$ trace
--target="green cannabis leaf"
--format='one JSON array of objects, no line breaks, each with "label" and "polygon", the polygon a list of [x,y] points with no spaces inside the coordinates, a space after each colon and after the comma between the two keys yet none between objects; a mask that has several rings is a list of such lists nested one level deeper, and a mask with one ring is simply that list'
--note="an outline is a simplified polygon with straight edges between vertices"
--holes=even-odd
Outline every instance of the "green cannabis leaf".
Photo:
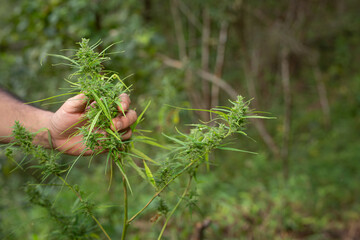
[{"label": "green cannabis leaf", "polygon": [[[106,169],[110,169],[110,176],[113,176],[113,164],[115,164],[122,176],[123,190],[123,226],[121,239],[125,239],[128,226],[133,221],[157,198],[159,197],[158,216],[167,216],[158,238],[161,239],[170,218],[179,206],[183,199],[190,199],[192,180],[197,175],[197,169],[203,165],[210,169],[209,155],[216,149],[227,151],[249,152],[231,147],[224,143],[225,139],[236,134],[246,135],[245,131],[248,118],[265,118],[265,117],[253,115],[249,107],[249,101],[245,101],[240,95],[235,101],[230,101],[231,107],[219,107],[206,111],[213,117],[210,123],[191,124],[190,133],[184,133],[176,129],[178,134],[170,136],[163,134],[171,144],[164,146],[158,143],[156,139],[145,136],[135,127],[143,121],[144,114],[150,105],[150,101],[131,128],[134,133],[141,133],[128,140],[122,140],[122,133],[115,130],[113,120],[119,113],[126,115],[122,107],[120,95],[131,91],[130,86],[127,86],[117,73],[104,69],[103,63],[111,59],[106,52],[112,45],[106,48],[99,53],[95,50],[101,44],[101,40],[90,46],[88,39],[82,39],[75,54],[69,57],[53,54],[49,55],[66,61],[65,65],[75,70],[66,80],[70,85],[71,89],[70,93],[83,93],[87,99],[87,106],[84,118],[74,134],[70,137],[81,136],[86,147],[96,155],[103,152],[107,153],[106,162]],[[79,187],[68,182],[67,177],[82,154],[71,163],[66,165],[60,163],[61,153],[34,145],[33,140],[37,133],[31,133],[17,121],[13,128],[14,142],[8,145],[6,156],[15,162],[14,154],[16,146],[33,161],[38,161],[31,167],[41,170],[42,182],[53,176],[75,194],[78,200],[76,211],[83,216],[91,217],[107,239],[111,238],[93,212],[96,206]],[[128,213],[128,191],[133,192],[128,176],[128,167],[132,167],[139,176],[150,184],[155,192],[146,205],[129,219]],[[36,187],[28,187],[27,191],[32,203],[46,208],[55,221],[62,221],[62,229],[74,229],[75,235],[66,237],[81,239],[79,229],[71,221],[71,217],[59,214],[51,208],[50,201]],[[168,186],[184,174],[188,174],[188,182],[184,191],[174,207],[170,210],[164,199],[159,196]],[[136,146],[139,142],[164,152],[159,159],[155,159],[145,153]],[[84,240],[90,235],[87,229],[84,233]],[[142,160],[142,168],[140,162],[136,162],[134,158]],[[23,165],[23,161],[17,164],[20,169]],[[55,98],[51,97],[44,100]]]}]

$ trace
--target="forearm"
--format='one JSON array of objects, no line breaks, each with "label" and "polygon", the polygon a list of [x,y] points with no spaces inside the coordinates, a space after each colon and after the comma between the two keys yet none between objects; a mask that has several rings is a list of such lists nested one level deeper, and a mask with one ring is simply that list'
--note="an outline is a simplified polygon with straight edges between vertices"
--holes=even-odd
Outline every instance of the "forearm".
[{"label": "forearm", "polygon": [[[12,133],[12,126],[14,125],[15,121],[19,121],[25,128],[32,132],[36,132],[41,129],[45,129],[49,127],[49,121],[53,113],[48,111],[45,111],[23,103],[4,91],[0,89],[0,142],[5,144],[13,140],[10,136]],[[48,140],[48,136],[47,131],[43,131],[37,135],[34,140],[34,143],[44,145],[45,147],[49,146]]]}]

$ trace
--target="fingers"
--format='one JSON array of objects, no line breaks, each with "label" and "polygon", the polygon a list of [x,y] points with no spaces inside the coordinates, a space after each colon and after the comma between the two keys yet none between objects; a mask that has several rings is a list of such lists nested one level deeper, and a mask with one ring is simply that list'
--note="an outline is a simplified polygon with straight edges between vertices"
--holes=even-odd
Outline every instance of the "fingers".
[{"label": "fingers", "polygon": [[87,104],[87,98],[84,94],[80,94],[68,99],[62,106],[61,108],[66,112],[69,113],[80,113],[84,112],[85,108]]},{"label": "fingers", "polygon": [[135,111],[133,110],[128,110],[130,111],[126,112],[125,116],[121,115],[121,114],[117,116],[117,117],[113,119],[113,124],[110,128],[114,131],[120,131],[130,127],[133,123],[135,123],[137,119],[137,115]]},{"label": "fingers", "polygon": [[[87,105],[87,98],[84,94],[80,94],[68,99],[62,106],[63,110],[67,112],[68,113],[80,113],[84,112]],[[129,108],[131,101],[129,96],[125,93],[124,93],[119,96],[121,106],[118,106],[119,113],[120,112],[127,112]],[[94,106],[96,103],[96,101],[93,101],[90,106]]]},{"label": "fingers", "polygon": [[128,128],[124,130],[121,136],[122,140],[127,140],[131,138],[132,134],[132,132],[131,128]]},{"label": "fingers", "polygon": [[124,93],[119,96],[120,100],[121,106],[118,106],[119,113],[120,112],[126,112],[129,108],[131,101],[129,96],[125,93]]},{"label": "fingers", "polygon": [[129,108],[131,101],[129,96],[125,93],[124,93],[119,96],[121,106],[118,106],[118,110],[123,114],[118,115],[117,117],[113,119],[113,126],[110,128],[114,131],[118,131],[122,132],[122,134],[121,139],[126,140],[130,138],[132,134],[132,132],[130,128],[131,125],[135,123],[137,119],[137,115],[135,111],[133,110],[129,110]]}]

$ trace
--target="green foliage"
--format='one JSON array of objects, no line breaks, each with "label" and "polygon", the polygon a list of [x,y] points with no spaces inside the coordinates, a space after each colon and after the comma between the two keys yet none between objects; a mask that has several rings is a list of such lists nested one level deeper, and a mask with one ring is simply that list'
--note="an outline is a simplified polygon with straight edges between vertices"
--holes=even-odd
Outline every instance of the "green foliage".
[{"label": "green foliage", "polygon": [[[160,215],[166,216],[166,220],[158,237],[160,240],[170,219],[183,200],[187,196],[191,186],[191,182],[201,164],[205,162],[209,165],[209,154],[216,149],[242,151],[232,148],[223,147],[222,142],[229,136],[235,133],[244,133],[246,119],[256,116],[250,116],[248,105],[240,95],[235,102],[230,101],[233,106],[206,111],[215,116],[210,125],[202,124],[194,124],[189,134],[185,134],[178,131],[179,136],[168,136],[164,135],[175,144],[168,147],[158,144],[155,140],[145,136],[139,136],[127,141],[121,140],[121,134],[114,129],[112,119],[118,115],[118,108],[122,105],[118,97],[130,90],[116,73],[104,70],[103,62],[111,59],[106,55],[106,51],[109,47],[98,53],[94,51],[99,45],[100,41],[91,46],[88,39],[82,39],[79,50],[71,58],[60,55],[51,55],[70,62],[65,64],[75,69],[67,81],[71,87],[71,92],[82,93],[87,97],[87,109],[81,121],[82,125],[71,137],[81,135],[87,148],[83,151],[92,150],[95,156],[105,151],[107,155],[106,164],[117,165],[122,177],[124,195],[123,210],[123,223],[121,239],[125,239],[128,225],[133,221],[172,183],[184,173],[188,173],[189,177],[187,187],[171,212],[161,197],[157,210]],[[51,201],[38,190],[35,185],[28,185],[26,192],[29,196],[30,202],[46,209],[52,219],[59,224],[58,228],[59,238],[80,239],[92,238],[92,233],[95,237],[97,233],[91,231],[92,226],[84,224],[81,220],[84,216],[93,219],[107,239],[111,239],[109,235],[93,212],[96,206],[77,185],[70,184],[66,179],[82,154],[71,163],[61,166],[60,161],[60,154],[52,150],[47,151],[41,146],[36,146],[32,142],[36,133],[31,133],[16,121],[13,131],[13,141],[6,150],[7,157],[13,160],[14,147],[18,145],[22,154],[38,162],[30,167],[40,169],[40,174],[43,182],[52,177],[59,181],[76,195],[79,204],[73,212],[73,216],[64,216],[52,205]],[[128,189],[132,192],[127,174],[127,166],[132,167],[142,177],[147,176],[147,181],[154,187],[156,192],[144,207],[129,219],[128,214]],[[135,144],[144,143],[167,150],[164,154],[166,160],[159,159],[155,161],[136,148]],[[153,168],[160,164],[159,170],[160,177],[154,176],[146,161],[154,164]],[[131,157],[143,159],[144,170],[140,169]],[[143,111],[134,125],[142,122]],[[23,163],[21,162],[17,165],[22,168]],[[133,127],[135,133],[139,132]],[[111,166],[111,179],[113,174]],[[61,176],[66,172],[66,177]],[[123,108],[121,114],[125,114]],[[55,98],[51,97],[44,100]]]},{"label": "green foliage", "polygon": [[[16,141],[8,146],[6,150],[6,154],[10,159],[14,159],[13,155],[15,150],[16,150],[15,146],[18,146],[20,151],[26,156],[28,156],[32,159],[38,162],[39,166],[38,164],[35,168],[39,168],[41,172],[43,181],[47,179],[50,175],[57,175],[64,171],[61,170],[61,166],[57,163],[58,157],[58,153],[52,151],[52,152],[47,151],[41,146],[35,146],[32,142],[35,135],[34,133],[31,133],[22,126],[19,122],[15,122],[13,129],[13,136]],[[21,165],[18,166],[21,167]]]},{"label": "green foliage", "polygon": [[[203,139],[193,136],[191,143],[173,128],[186,135],[198,127],[185,125],[205,115],[196,111],[185,111],[167,106],[182,106],[190,109],[205,108],[208,99],[203,94],[203,79],[196,74],[202,69],[204,44],[209,43],[209,72],[217,75],[248,99],[252,99],[257,109],[271,112],[278,119],[265,122],[265,127],[281,150],[283,143],[284,102],[281,78],[281,50],[285,47],[289,49],[290,90],[292,98],[289,143],[288,179],[284,179],[285,166],[279,157],[274,156],[253,127],[247,130],[248,136],[256,141],[235,141],[235,136],[241,140],[250,138],[235,134],[226,142],[261,154],[249,155],[234,151],[215,150],[211,156],[201,158],[199,168],[191,168],[191,174],[196,175],[187,194],[169,222],[163,236],[170,239],[188,239],[194,236],[196,226],[210,219],[211,223],[204,231],[206,239],[351,239],[358,228],[359,214],[359,137],[360,77],[358,73],[360,30],[358,18],[359,0],[321,2],[317,1],[231,1],[173,0],[165,2],[152,0],[110,0],[103,2],[84,0],[44,1],[40,0],[28,1],[3,1],[0,11],[0,64],[1,86],[30,101],[57,95],[60,88],[69,87],[62,79],[75,71],[67,66],[50,67],[59,61],[46,53],[78,48],[75,43],[84,37],[104,41],[96,49],[101,52],[110,43],[123,42],[112,47],[112,51],[124,53],[111,55],[112,61],[106,61],[101,65],[121,73],[121,77],[133,75],[130,80],[135,87],[131,93],[132,104],[138,109],[145,109],[151,98],[151,105],[143,116],[145,120],[138,127],[152,130],[149,136],[137,135],[133,142],[142,153],[151,174],[147,174],[142,160],[124,158],[126,174],[132,184],[133,195],[129,194],[129,216],[133,214],[153,196],[154,187],[150,180],[154,179],[156,188],[162,188],[184,165],[184,161],[172,161],[172,157],[181,155],[176,151],[169,155],[155,145],[154,139],[159,139],[159,143],[173,150],[184,147],[165,137],[161,137],[161,132],[187,144],[187,148],[203,152]],[[0,239],[48,239],[51,232],[58,228],[49,218],[48,211],[41,207],[28,207],[27,197],[21,187],[30,179],[37,184],[42,181],[41,171],[36,168],[16,150],[10,148],[0,153]],[[76,162],[66,180],[70,183],[77,183],[80,188],[90,193],[91,201],[102,204],[93,210],[110,236],[121,236],[123,215],[119,197],[123,195],[121,173],[110,173],[111,165],[107,155]],[[184,188],[188,174],[184,174],[160,194],[128,231],[128,239],[156,239],[167,216],[179,200],[179,190]],[[64,216],[73,216],[72,207],[77,198],[71,189],[62,187],[61,179],[48,177],[43,183],[45,195]],[[223,70],[216,73],[221,26],[228,24]],[[328,117],[321,103],[319,82],[324,84],[330,112]],[[75,159],[61,156],[59,163],[62,169],[69,169]],[[210,18],[209,38],[204,40],[205,32],[203,26],[206,21],[203,14],[207,10]],[[176,69],[164,62],[162,56],[181,62],[182,68]],[[226,92],[220,89],[219,105],[228,105]],[[56,110],[65,95],[56,104],[41,107]],[[201,129],[205,134],[216,129],[211,125]],[[186,51],[186,58],[180,59],[179,50]],[[183,36],[174,23],[181,23]],[[101,238],[100,230],[96,225],[93,230]],[[65,51],[67,58],[75,57],[75,49],[72,55]],[[127,157],[142,154],[129,151]],[[178,47],[182,40],[185,44],[185,50]],[[66,79],[76,83],[77,76]],[[246,90],[255,88],[256,96]],[[108,192],[110,175],[113,183]],[[99,112],[94,110],[92,120]],[[167,206],[166,211],[160,206]]]},{"label": "green foliage", "polygon": [[[69,76],[69,81],[73,91],[83,93],[87,98],[87,110],[84,117],[85,117],[86,124],[80,128],[78,134],[85,136],[85,143],[89,149],[95,152],[100,148],[110,152],[119,149],[128,149],[121,140],[121,134],[108,128],[113,125],[112,119],[116,117],[118,113],[117,108],[121,107],[119,96],[124,93],[128,92],[129,88],[124,83],[116,73],[109,72],[103,73],[103,63],[110,59],[106,54],[106,49],[99,53],[94,52],[101,42],[96,43],[90,47],[89,40],[84,39],[79,43],[80,47],[73,59],[58,55],[52,55],[70,61],[71,67],[77,70]],[[106,133],[100,133],[94,129],[103,129]],[[75,82],[70,81],[75,78]]]},{"label": "green foliage", "polygon": [[[30,202],[35,205],[40,206],[46,209],[49,215],[57,225],[56,230],[51,233],[48,237],[50,239],[93,239],[96,235],[94,232],[94,224],[88,220],[87,216],[91,216],[91,212],[90,207],[88,203],[84,201],[77,211],[74,210],[74,214],[70,216],[66,216],[54,207],[52,201],[45,196],[38,188],[40,186],[31,185],[27,185],[25,190]],[[78,210],[81,214],[76,214]]]}]

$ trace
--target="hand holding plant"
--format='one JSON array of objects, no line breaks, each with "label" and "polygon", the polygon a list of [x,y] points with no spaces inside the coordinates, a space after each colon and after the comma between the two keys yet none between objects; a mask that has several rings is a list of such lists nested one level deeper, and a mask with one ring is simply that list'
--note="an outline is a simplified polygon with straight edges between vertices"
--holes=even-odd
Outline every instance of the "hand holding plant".
[{"label": "hand holding plant", "polygon": [[[77,95],[67,100],[59,110],[50,117],[48,132],[50,133],[53,147],[65,153],[80,156],[71,163],[59,164],[60,153],[53,151],[46,151],[42,146],[34,146],[32,141],[36,134],[30,132],[17,122],[14,127],[13,136],[15,140],[7,149],[7,157],[14,159],[14,146],[18,145],[23,153],[39,163],[35,167],[41,169],[42,182],[53,176],[75,194],[80,204],[79,211],[75,214],[83,214],[87,217],[91,217],[101,230],[107,239],[112,239],[96,216],[96,205],[88,200],[86,195],[75,185],[69,183],[67,177],[79,159],[82,155],[95,155],[106,151],[105,172],[110,173],[109,190],[113,176],[113,166],[117,167],[121,175],[123,194],[123,202],[122,206],[123,222],[121,240],[125,239],[128,226],[145,211],[155,199],[159,198],[169,185],[180,177],[188,179],[186,187],[176,205],[169,211],[165,204],[159,205],[158,211],[160,215],[166,218],[158,238],[161,239],[170,218],[189,193],[192,185],[193,180],[201,166],[205,166],[210,169],[210,154],[217,149],[230,151],[249,152],[230,147],[223,141],[234,134],[247,135],[244,131],[248,118],[263,118],[259,116],[250,115],[249,104],[239,95],[236,100],[230,101],[231,107],[218,107],[210,110],[192,109],[185,109],[190,110],[206,111],[213,116],[211,123],[191,124],[190,132],[186,134],[179,131],[177,135],[164,135],[171,144],[164,146],[159,144],[155,139],[145,136],[141,130],[135,128],[143,120],[143,116],[150,103],[145,108],[138,118],[134,110],[129,110],[130,99],[127,93],[131,90],[116,73],[104,70],[102,63],[110,59],[105,52],[109,47],[99,53],[93,51],[101,42],[92,45],[88,44],[89,40],[83,39],[75,55],[68,57],[60,55],[53,55],[69,62],[63,64],[69,65],[76,70],[66,80],[71,86],[70,94]],[[138,210],[130,212],[128,204],[132,189],[128,176],[128,168],[133,168],[138,175],[153,188],[154,194],[143,207],[138,207]],[[137,143],[148,144],[153,148],[164,149],[159,158],[154,160],[138,149]],[[45,196],[33,187],[29,191],[31,201],[47,209],[51,213],[51,204],[43,204]],[[87,235],[82,231],[75,231],[75,237],[69,235],[68,228],[79,228],[70,221],[64,224],[62,234],[71,239],[87,239]],[[57,222],[58,214],[53,214]],[[137,133],[130,139],[132,132]]]},{"label": "hand holding plant", "polygon": [[[82,154],[86,155],[90,155],[94,152],[90,150],[83,151],[87,148],[83,141],[84,135],[74,135],[80,126],[86,125],[86,121],[90,121],[85,116],[86,110],[96,104],[96,102],[91,103],[89,107],[88,104],[87,97],[82,93],[67,100],[60,108],[60,109],[53,114],[50,120],[49,131],[51,135],[53,147],[62,152],[72,155],[78,155]],[[129,110],[130,100],[129,96],[126,94],[121,94],[119,97],[120,106],[118,106],[118,115],[113,120],[112,130],[123,132],[122,139],[126,140],[130,138],[132,133],[130,126],[136,121],[137,117],[135,110]],[[102,131],[104,130],[98,129],[95,131]],[[121,112],[124,111],[125,115]]]}]

